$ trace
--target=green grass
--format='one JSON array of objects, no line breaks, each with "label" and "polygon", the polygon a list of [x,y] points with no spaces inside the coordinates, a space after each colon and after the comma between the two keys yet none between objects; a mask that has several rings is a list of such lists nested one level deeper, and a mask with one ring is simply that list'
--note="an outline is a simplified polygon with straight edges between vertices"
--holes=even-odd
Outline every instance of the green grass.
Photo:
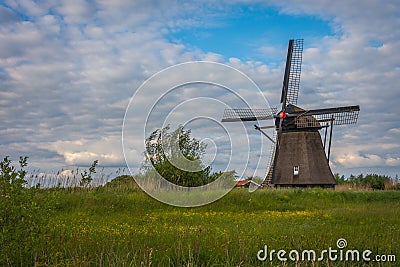
[{"label": "green grass", "polygon": [[[51,195],[52,209],[38,241],[33,250],[35,266],[255,266],[259,265],[274,266],[282,266],[279,260],[261,262],[257,260],[256,253],[266,245],[271,249],[299,250],[312,249],[319,251],[331,247],[336,249],[336,241],[340,238],[345,238],[348,243],[347,249],[370,250],[375,254],[395,254],[398,262],[381,266],[398,266],[400,259],[400,192],[343,192],[324,190],[259,190],[251,194],[245,189],[236,189],[221,199],[209,205],[195,208],[181,208],[165,205],[153,199],[137,189],[95,188],[97,189],[68,191],[63,189],[42,189],[38,195],[38,200],[45,201]],[[350,266],[348,262],[301,262],[299,266]],[[359,262],[358,266],[369,266],[364,262]],[[289,266],[296,264],[288,261]]]}]

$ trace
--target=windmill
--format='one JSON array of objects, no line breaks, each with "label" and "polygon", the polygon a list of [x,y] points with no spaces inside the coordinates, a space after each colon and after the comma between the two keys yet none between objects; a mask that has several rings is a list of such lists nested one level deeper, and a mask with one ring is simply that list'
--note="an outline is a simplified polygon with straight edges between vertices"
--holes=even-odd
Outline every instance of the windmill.
[{"label": "windmill", "polygon": [[[329,165],[333,126],[351,124],[356,124],[360,110],[359,105],[307,110],[297,106],[302,61],[303,39],[289,40],[283,85],[281,93],[281,109],[278,113],[276,108],[264,109],[225,109],[222,122],[254,121],[275,119],[275,125],[262,127],[255,125],[255,129],[259,131],[274,144],[270,161],[270,166],[263,184],[265,186],[278,187],[313,187],[334,188],[336,183]],[[262,129],[274,127],[276,131],[275,138],[271,137]],[[323,128],[325,132],[323,142],[320,132]],[[329,141],[326,140],[329,127]]]}]

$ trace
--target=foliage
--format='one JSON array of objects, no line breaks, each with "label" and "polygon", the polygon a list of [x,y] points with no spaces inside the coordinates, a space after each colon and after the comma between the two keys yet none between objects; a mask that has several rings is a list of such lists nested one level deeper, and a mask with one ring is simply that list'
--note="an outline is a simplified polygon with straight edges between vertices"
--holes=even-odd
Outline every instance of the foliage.
[{"label": "foliage", "polygon": [[346,183],[346,180],[344,175],[340,176],[339,173],[335,173],[334,176],[335,180],[337,185],[342,185]]},{"label": "foliage", "polygon": [[109,188],[120,188],[127,187],[136,188],[138,187],[134,177],[130,175],[120,175],[110,181],[106,183],[104,187]]},{"label": "foliage", "polygon": [[400,191],[400,183],[395,183],[393,186],[393,190],[397,190]]},{"label": "foliage", "polygon": [[145,142],[146,146],[145,157],[146,161],[142,168],[145,173],[157,172],[165,179],[175,184],[183,186],[199,186],[207,184],[217,177],[216,175],[210,175],[211,170],[210,166],[205,167],[201,161],[201,156],[205,153],[206,145],[191,137],[191,130],[185,130],[181,125],[174,131],[169,133],[170,127],[167,126],[161,129],[158,129],[151,133]]},{"label": "foliage", "polygon": [[[349,185],[364,188],[369,188],[375,190],[384,190],[386,187],[386,185],[391,183],[393,179],[386,175],[370,174],[365,175],[361,174],[357,176],[353,175],[351,175],[347,178],[344,177],[344,175],[340,176],[337,172],[334,176],[336,181],[338,185],[349,184]],[[393,186],[396,188],[397,185]]]},{"label": "foliage", "polygon": [[96,173],[96,171],[95,169],[98,163],[98,160],[95,160],[92,164],[88,171],[86,170],[85,169],[83,173],[81,173],[82,180],[81,178],[80,185],[80,186],[84,187],[88,187],[92,181],[93,180],[92,175],[94,173]]},{"label": "foliage", "polygon": [[26,184],[25,178],[26,172],[23,168],[27,165],[27,157],[20,157],[19,164],[21,169],[17,170],[12,164],[12,161],[6,156],[0,164],[0,226],[1,230],[0,237],[0,265],[26,265],[32,259],[31,255],[31,251],[37,239],[38,234],[41,232],[40,226],[42,221],[45,217],[34,199],[37,188],[28,189],[23,186]]}]

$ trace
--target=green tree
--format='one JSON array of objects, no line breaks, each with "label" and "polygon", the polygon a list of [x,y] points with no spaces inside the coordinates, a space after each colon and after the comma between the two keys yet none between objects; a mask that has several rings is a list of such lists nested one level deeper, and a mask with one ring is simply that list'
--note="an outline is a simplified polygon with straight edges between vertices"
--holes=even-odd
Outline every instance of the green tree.
[{"label": "green tree", "polygon": [[219,177],[210,175],[211,169],[210,165],[205,167],[200,158],[205,154],[206,145],[196,139],[191,137],[191,130],[185,130],[183,126],[179,126],[176,130],[170,132],[170,126],[163,127],[165,128],[154,130],[146,140],[145,162],[141,169],[146,173],[156,171],[165,179],[175,184],[183,186],[200,186],[208,183]]},{"label": "green tree", "polygon": [[389,176],[373,174],[367,174],[365,177],[366,182],[369,186],[371,189],[378,190],[384,190],[385,188],[385,184],[390,183],[390,179],[391,180]]},{"label": "green tree", "polygon": [[[349,178],[346,180],[344,179],[345,182],[349,183],[354,186],[360,186],[365,188],[369,188],[375,190],[384,190],[387,184],[389,184],[393,180],[388,176],[384,175],[372,174],[366,174],[365,176],[362,174],[357,175],[359,176],[355,176],[351,174]],[[335,179],[338,181],[337,179],[338,175],[335,174]],[[339,181],[343,180],[340,177]]]},{"label": "green tree", "polygon": [[340,176],[339,173],[335,173],[334,176],[335,180],[337,184],[337,185],[341,185],[346,183],[346,180],[344,175]]}]

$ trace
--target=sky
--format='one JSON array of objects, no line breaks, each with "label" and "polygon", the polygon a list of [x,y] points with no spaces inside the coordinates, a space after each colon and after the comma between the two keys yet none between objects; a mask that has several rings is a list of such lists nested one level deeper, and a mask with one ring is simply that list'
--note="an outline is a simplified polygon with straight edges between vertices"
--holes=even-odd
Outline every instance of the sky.
[{"label": "sky", "polygon": [[[251,125],[220,125],[224,106],[240,105],[224,87],[226,83],[255,108],[278,107],[288,43],[289,39],[304,38],[303,64],[298,105],[304,108],[320,108],[360,104],[361,109],[358,124],[335,127],[330,162],[332,170],[341,174],[377,173],[394,176],[400,173],[400,88],[400,8],[396,0],[338,1],[208,1],[137,1],[123,0],[107,1],[63,0],[49,1],[0,1],[0,157],[9,156],[16,161],[19,156],[29,156],[29,166],[44,171],[89,166],[96,158],[103,167],[126,167],[122,142],[124,118],[128,115],[127,129],[147,134],[166,121],[175,124],[191,121],[187,114],[200,117],[186,125],[193,127],[192,135],[207,142],[213,170],[240,169],[243,164],[249,165],[244,175],[265,173],[270,145]],[[125,149],[129,155],[128,164],[137,168],[141,163],[143,138],[130,141]],[[162,91],[182,79],[185,74],[195,79],[217,81],[223,84],[187,84],[170,91],[156,102]],[[200,68],[193,77],[187,64],[185,69],[174,69],[174,65],[192,61],[216,62],[224,69]],[[149,89],[147,80],[166,69],[176,71],[158,80],[152,80],[156,85]],[[155,102],[155,108],[150,115],[158,123],[142,125],[134,120],[146,118]],[[224,129],[243,134],[229,140]],[[245,83],[246,77],[254,81],[256,87]],[[268,103],[258,102],[264,96]],[[230,73],[229,67],[238,71]]]}]

